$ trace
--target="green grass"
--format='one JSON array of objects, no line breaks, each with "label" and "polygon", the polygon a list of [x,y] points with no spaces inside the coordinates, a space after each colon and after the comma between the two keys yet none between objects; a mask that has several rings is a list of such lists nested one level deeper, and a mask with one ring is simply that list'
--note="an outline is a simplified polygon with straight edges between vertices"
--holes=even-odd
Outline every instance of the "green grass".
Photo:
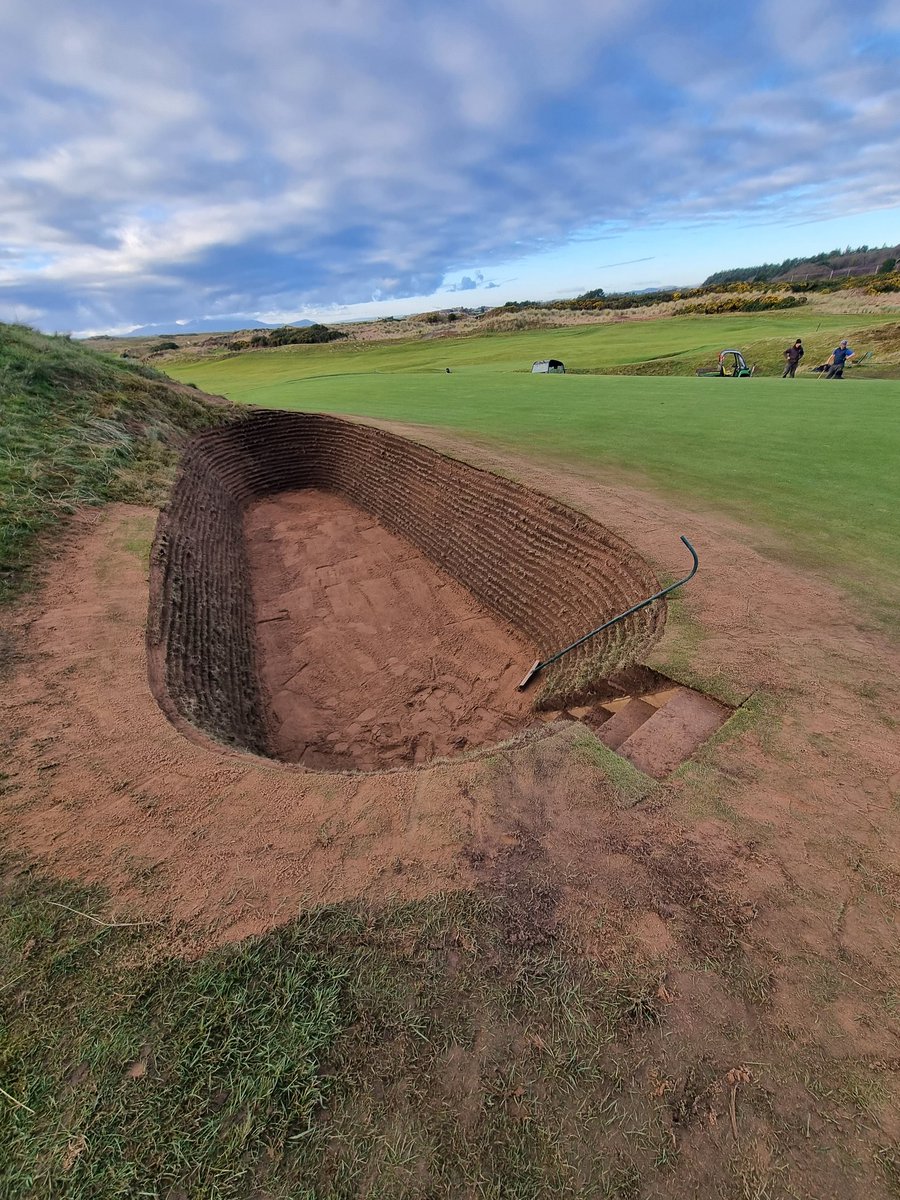
[{"label": "green grass", "polygon": [[176,448],[184,434],[222,419],[220,411],[171,388],[165,376],[89,350],[63,337],[47,337],[24,327],[0,324],[0,603],[18,593],[27,582],[40,537],[79,506],[97,504],[112,499],[161,503],[177,459]]},{"label": "green grass", "polygon": [[[900,422],[897,418],[900,390],[898,382],[855,378],[825,383],[816,378],[735,380],[577,375],[550,377],[511,372],[536,355],[538,347],[572,361],[573,339],[598,348],[603,338],[631,340],[631,352],[652,347],[687,341],[687,328],[714,345],[736,339],[741,326],[752,322],[756,329],[786,320],[779,318],[693,318],[622,327],[589,327],[533,334],[425,343],[251,354],[183,368],[181,374],[234,400],[286,408],[318,410],[434,426],[576,468],[624,474],[678,500],[711,507],[780,536],[774,549],[801,565],[822,567],[864,595],[880,619],[894,623],[900,587],[900,542],[895,533],[900,508]],[[428,372],[428,364],[455,362],[453,373]],[[673,553],[677,553],[677,534],[691,531],[672,528]],[[510,358],[509,344],[515,344],[518,359]]]},{"label": "green grass", "polygon": [[627,760],[608,748],[589,732],[585,731],[574,743],[574,750],[577,757],[599,768],[612,784],[622,804],[627,807],[643,802],[658,786],[653,780],[638,770]]},{"label": "green grass", "polygon": [[170,1196],[194,1199],[404,1197],[471,1195],[490,1197],[631,1197],[637,1181],[664,1178],[671,1153],[664,1099],[631,1082],[656,1034],[656,976],[617,974],[574,956],[510,945],[507,931],[521,916],[505,911],[501,899],[460,894],[374,913],[346,906],[321,909],[263,938],[250,939],[192,962],[171,957],[161,929],[102,927],[75,912],[97,915],[101,895],[20,875],[0,890],[0,1088],[0,1195],[22,1197]]},{"label": "green grass", "polygon": [[680,357],[692,374],[695,362],[712,362],[723,347],[758,348],[760,355],[771,352],[779,359],[784,346],[814,323],[818,331],[807,337],[808,365],[831,351],[836,337],[848,331],[897,322],[896,312],[850,317],[823,312],[803,316],[803,329],[798,330],[798,317],[793,314],[764,314],[717,317],[680,317],[599,325],[583,325],[533,331],[376,342],[341,342],[320,346],[302,346],[166,364],[168,373],[215,393],[241,392],[233,398],[263,404],[278,401],[282,388],[316,377],[379,372],[446,372],[504,374],[529,372],[533,360],[554,357],[562,359],[570,371],[599,371]]}]

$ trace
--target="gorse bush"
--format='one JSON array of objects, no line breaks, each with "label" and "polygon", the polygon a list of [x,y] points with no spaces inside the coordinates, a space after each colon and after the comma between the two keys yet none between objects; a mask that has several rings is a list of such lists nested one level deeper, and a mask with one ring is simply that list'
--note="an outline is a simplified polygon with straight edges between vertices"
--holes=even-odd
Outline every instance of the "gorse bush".
[{"label": "gorse bush", "polygon": [[754,312],[792,308],[809,303],[805,296],[767,294],[760,296],[722,296],[702,302],[685,305],[681,311],[687,314],[701,314],[712,315],[725,313]]},{"label": "gorse bush", "polygon": [[[873,295],[881,293],[900,291],[900,271],[883,272],[880,268],[876,274],[849,276],[845,275],[805,280],[770,282],[762,291],[758,281],[744,280],[708,283],[695,288],[672,289],[641,293],[603,294],[602,289],[596,289],[569,300],[507,302],[502,307],[491,310],[486,316],[494,318],[506,313],[544,309],[592,312],[630,310],[685,300],[695,302],[681,306],[681,312],[689,314],[707,314],[764,311],[796,307],[796,297],[809,293],[827,293],[851,290]],[[723,300],[710,299],[704,302],[704,298],[721,296]]]},{"label": "gorse bush", "polygon": [[876,294],[900,291],[900,271],[892,270],[893,271],[882,273],[880,272],[867,283],[866,290],[867,294]]},{"label": "gorse bush", "polygon": [[[319,324],[301,328],[286,326],[268,332],[262,331],[253,334],[249,341],[250,347],[263,348],[299,344],[319,344],[346,338],[347,333]],[[234,343],[232,348],[238,348],[238,343]],[[240,342],[241,346],[248,344]]]}]

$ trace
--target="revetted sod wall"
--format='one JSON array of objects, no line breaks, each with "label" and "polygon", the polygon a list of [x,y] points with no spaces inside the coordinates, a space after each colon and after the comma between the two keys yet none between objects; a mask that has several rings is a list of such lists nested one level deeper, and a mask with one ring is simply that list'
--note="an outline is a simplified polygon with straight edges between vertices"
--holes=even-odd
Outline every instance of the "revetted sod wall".
[{"label": "revetted sod wall", "polygon": [[[658,583],[648,565],[627,543],[588,517],[534,491],[390,433],[321,414],[264,411],[196,436],[189,443],[167,507],[160,514],[152,557],[148,643],[151,687],[170,719],[233,746],[263,754],[269,753],[264,705],[255,663],[255,624],[242,529],[243,510],[254,500],[280,492],[312,487],[335,491],[405,538],[465,587],[499,619],[512,625],[542,658],[658,589]],[[603,691],[605,679],[624,683],[656,639],[665,611],[662,603],[631,616],[548,669],[534,686],[540,707]]]}]

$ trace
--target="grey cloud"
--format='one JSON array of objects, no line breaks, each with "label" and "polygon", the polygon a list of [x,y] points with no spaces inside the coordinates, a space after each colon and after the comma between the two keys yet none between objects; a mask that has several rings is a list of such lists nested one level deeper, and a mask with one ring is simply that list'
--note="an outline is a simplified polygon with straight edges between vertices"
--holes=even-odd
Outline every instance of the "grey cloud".
[{"label": "grey cloud", "polygon": [[[60,328],[173,320],[203,311],[301,311],[304,307],[426,294],[486,287],[484,269],[615,224],[616,229],[745,214],[751,219],[799,219],[900,203],[900,183],[884,169],[900,152],[899,95],[887,53],[855,54],[845,35],[841,8],[830,0],[804,0],[802,32],[817,53],[801,54],[771,36],[784,12],[773,0],[759,0],[749,22],[720,4],[694,3],[676,16],[657,0],[551,3],[547,0],[458,0],[452,11],[405,2],[273,5],[264,16],[241,0],[205,0],[187,8],[166,0],[138,11],[104,0],[84,0],[77,15],[63,0],[46,0],[39,23],[21,0],[7,0],[0,39],[0,66],[17,111],[0,128],[0,299],[7,308],[14,298]],[[856,15],[872,31],[887,27],[883,9],[864,0]],[[741,55],[723,54],[729,29],[743,46]]]}]

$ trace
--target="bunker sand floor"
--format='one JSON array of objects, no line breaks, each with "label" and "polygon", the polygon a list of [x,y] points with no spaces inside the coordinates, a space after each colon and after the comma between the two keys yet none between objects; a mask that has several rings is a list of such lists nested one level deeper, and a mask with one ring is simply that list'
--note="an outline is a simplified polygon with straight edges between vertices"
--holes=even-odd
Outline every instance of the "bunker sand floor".
[{"label": "bunker sand floor", "polygon": [[308,489],[256,502],[245,517],[244,530],[254,594],[260,675],[269,699],[267,714],[272,751],[277,758],[324,770],[367,770],[417,764],[503,741],[534,721],[530,697],[515,689],[535,650],[506,630],[464,588],[369,515],[334,493]]}]

